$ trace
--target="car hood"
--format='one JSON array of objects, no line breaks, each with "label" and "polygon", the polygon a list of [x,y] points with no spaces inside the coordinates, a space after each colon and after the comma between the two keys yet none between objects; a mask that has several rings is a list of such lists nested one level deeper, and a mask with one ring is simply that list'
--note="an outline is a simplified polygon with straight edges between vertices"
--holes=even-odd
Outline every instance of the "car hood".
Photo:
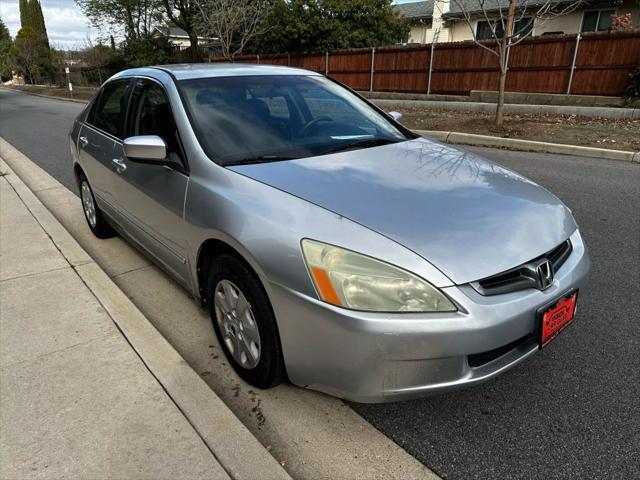
[{"label": "car hood", "polygon": [[524,177],[472,154],[424,139],[417,139],[395,144],[289,161],[233,166],[232,170],[306,200],[350,219],[396,241],[426,259],[459,285],[501,272],[526,262],[550,250],[568,238],[576,228],[571,213],[554,195]]}]

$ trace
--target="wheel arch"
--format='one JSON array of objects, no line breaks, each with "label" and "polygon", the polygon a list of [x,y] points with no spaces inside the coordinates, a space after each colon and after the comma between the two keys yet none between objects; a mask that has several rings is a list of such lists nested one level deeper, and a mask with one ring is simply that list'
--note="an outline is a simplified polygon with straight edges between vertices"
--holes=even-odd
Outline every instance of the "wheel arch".
[{"label": "wheel arch", "polygon": [[236,248],[229,243],[219,238],[209,238],[202,242],[198,250],[196,274],[197,274],[198,292],[202,307],[208,308],[207,295],[206,289],[209,275],[214,259],[224,254],[228,254],[232,255],[245,265],[250,272],[254,274],[270,305],[276,325],[276,329],[277,339],[282,357],[284,379],[288,378],[286,363],[284,359],[284,349],[280,332],[280,323],[273,306],[272,297],[266,275],[261,270],[253,258],[248,254],[241,253],[240,248]]},{"label": "wheel arch", "polygon": [[208,278],[213,260],[223,254],[231,254],[237,258],[256,276],[270,301],[269,289],[264,279],[266,278],[264,274],[253,259],[249,259],[247,254],[243,254],[239,249],[233,246],[228,242],[219,238],[209,238],[202,242],[198,250],[196,265],[197,283],[197,289],[202,305],[206,305],[207,301],[206,291]]},{"label": "wheel arch", "polygon": [[80,175],[83,175],[86,179],[86,175],[84,171],[78,162],[74,162],[73,166],[74,176],[77,184],[79,184]]}]

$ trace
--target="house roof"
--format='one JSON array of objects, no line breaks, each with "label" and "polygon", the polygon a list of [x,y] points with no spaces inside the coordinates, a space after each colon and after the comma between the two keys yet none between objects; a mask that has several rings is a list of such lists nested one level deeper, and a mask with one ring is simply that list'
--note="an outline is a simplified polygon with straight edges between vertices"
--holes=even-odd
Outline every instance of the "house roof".
[{"label": "house roof", "polygon": [[427,1],[423,1],[408,3],[394,5],[394,10],[401,16],[413,19],[429,18],[433,16],[434,0],[429,0]]},{"label": "house roof", "polygon": [[[481,13],[483,10],[487,12],[496,11],[508,8],[509,4],[509,0],[452,0],[450,3],[450,10],[443,16],[456,17],[462,16],[465,11],[472,14]],[[518,0],[517,5],[519,10],[523,8],[530,9],[534,9],[539,8],[546,4],[549,0]],[[576,0],[551,0],[551,3],[560,6],[575,3]],[[584,0],[581,6],[585,7],[591,4],[602,3],[597,0],[594,1]]]},{"label": "house roof", "polygon": [[170,27],[164,26],[160,26],[155,29],[164,35],[164,36],[178,38],[189,38],[188,34],[184,29],[174,26]]},{"label": "house roof", "polygon": [[[155,27],[155,31],[159,32],[160,34],[169,38],[179,38],[188,39],[189,37],[187,32],[183,29],[179,27],[172,26],[172,27],[163,26]],[[207,38],[198,36],[198,41],[216,41],[218,38]]]},{"label": "house roof", "polygon": [[[486,12],[495,11],[509,6],[509,0],[450,0],[450,11],[445,13],[443,17],[461,17],[465,11],[474,14],[481,13],[483,10],[481,4]],[[394,5],[394,9],[402,16],[412,19],[432,18],[434,9],[434,0],[421,1]],[[536,8],[545,4],[548,0],[518,0],[518,7]],[[594,6],[598,4],[609,3],[599,0],[583,0],[582,7]],[[576,0],[552,0],[556,5],[571,4]]]}]

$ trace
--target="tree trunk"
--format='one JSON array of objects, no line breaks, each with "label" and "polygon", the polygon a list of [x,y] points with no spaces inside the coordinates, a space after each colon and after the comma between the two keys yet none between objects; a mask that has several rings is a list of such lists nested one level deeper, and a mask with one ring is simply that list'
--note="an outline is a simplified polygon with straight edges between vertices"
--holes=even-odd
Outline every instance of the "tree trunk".
[{"label": "tree trunk", "polygon": [[503,127],[504,119],[504,102],[506,82],[506,68],[501,65],[499,83],[498,100],[496,110],[496,125],[499,127]]},{"label": "tree trunk", "polygon": [[126,17],[125,34],[128,39],[137,39],[138,37],[136,29],[134,24],[133,15],[129,7],[127,7],[126,12]]},{"label": "tree trunk", "polygon": [[198,64],[201,60],[200,52],[198,46],[198,38],[196,32],[189,33],[190,48],[189,46],[191,61]]},{"label": "tree trunk", "polygon": [[502,39],[499,40],[500,44],[499,53],[500,72],[499,83],[498,100],[496,110],[496,124],[498,127],[502,127],[504,122],[504,101],[506,82],[506,77],[508,66],[509,51],[513,34],[517,0],[510,0],[506,27]]}]

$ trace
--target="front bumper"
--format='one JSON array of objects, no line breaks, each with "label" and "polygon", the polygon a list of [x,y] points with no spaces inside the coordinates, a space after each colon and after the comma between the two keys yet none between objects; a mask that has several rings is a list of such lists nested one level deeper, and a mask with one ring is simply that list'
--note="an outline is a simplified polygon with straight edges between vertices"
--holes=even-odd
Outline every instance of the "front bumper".
[{"label": "front bumper", "polygon": [[[443,289],[461,308],[459,312],[436,314],[387,314],[352,311],[332,306],[276,284],[271,284],[270,295],[279,326],[285,362],[289,378],[295,384],[358,402],[385,402],[409,399],[452,390],[483,382],[512,367],[537,351],[538,345],[534,334],[536,327],[536,310],[572,289],[581,287],[590,267],[590,259],[577,229],[571,238],[573,246],[572,254],[556,274],[553,285],[544,291],[530,289],[501,295],[482,296],[468,285],[450,287]],[[488,362],[478,362],[478,358],[490,358]],[[476,354],[494,352],[482,357]]]}]

